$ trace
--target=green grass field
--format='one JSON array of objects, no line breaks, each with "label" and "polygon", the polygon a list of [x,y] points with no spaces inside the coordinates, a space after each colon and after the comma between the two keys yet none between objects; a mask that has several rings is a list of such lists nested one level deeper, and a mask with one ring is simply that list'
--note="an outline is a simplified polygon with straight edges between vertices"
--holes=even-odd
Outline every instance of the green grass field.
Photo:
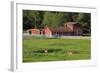
[{"label": "green grass field", "polygon": [[[91,46],[90,48],[91,40],[89,39],[83,39],[79,38],[81,39],[69,38],[62,38],[64,39],[58,38],[44,38],[46,39],[42,38],[26,37],[24,37],[23,40],[23,62],[37,62],[52,61],[56,61],[71,60],[81,60],[90,59],[91,57],[91,48],[90,50]],[[47,52],[44,51],[46,50]]]}]

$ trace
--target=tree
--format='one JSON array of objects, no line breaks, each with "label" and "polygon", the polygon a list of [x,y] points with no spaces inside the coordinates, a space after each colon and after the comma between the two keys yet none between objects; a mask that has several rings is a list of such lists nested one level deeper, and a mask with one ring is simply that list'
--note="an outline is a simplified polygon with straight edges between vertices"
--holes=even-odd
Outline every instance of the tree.
[{"label": "tree", "polygon": [[52,27],[60,26],[64,26],[62,25],[66,22],[78,22],[82,24],[83,28],[83,32],[85,32],[90,33],[91,31],[91,14],[89,13],[84,13],[70,12],[63,12],[49,11],[41,11],[27,10],[23,10],[23,29],[27,30],[25,29],[35,28],[42,29],[46,26],[54,26]]},{"label": "tree", "polygon": [[76,21],[81,23],[84,28],[83,29],[85,33],[90,33],[91,31],[91,14],[89,13],[79,13],[77,18]]},{"label": "tree", "polygon": [[44,13],[44,17],[42,25],[43,24],[45,26],[47,26],[48,24],[48,26],[52,24],[52,13],[47,11],[47,12]]},{"label": "tree", "polygon": [[[26,22],[27,21],[27,24],[23,23],[25,29],[26,28],[28,27],[26,26],[30,26],[31,28],[30,24],[35,26],[33,27],[36,28],[40,28],[40,26],[42,22],[43,18],[43,13],[45,12],[39,11],[27,10],[23,10],[23,21]],[[27,20],[24,20],[26,19],[27,17]],[[33,21],[33,22],[32,23],[32,21]]]},{"label": "tree", "polygon": [[23,30],[25,30],[35,27],[35,19],[31,17],[30,18],[27,14],[27,12],[26,10],[23,14]]},{"label": "tree", "polygon": [[62,26],[63,24],[63,23],[71,21],[73,21],[72,16],[72,14],[71,13],[59,12],[46,12],[44,13],[44,17],[43,24],[44,24],[48,26]]}]

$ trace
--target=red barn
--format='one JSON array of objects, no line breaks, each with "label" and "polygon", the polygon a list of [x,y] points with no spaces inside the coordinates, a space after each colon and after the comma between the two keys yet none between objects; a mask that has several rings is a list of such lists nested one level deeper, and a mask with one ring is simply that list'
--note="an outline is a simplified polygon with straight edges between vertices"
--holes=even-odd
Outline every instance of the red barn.
[{"label": "red barn", "polygon": [[76,22],[67,22],[69,23],[65,23],[64,26],[54,27],[45,27],[42,32],[43,32],[44,35],[51,37],[54,35],[55,37],[55,35],[60,36],[68,36],[69,34],[69,36],[73,35],[78,36],[82,35],[82,25]]},{"label": "red barn", "polygon": [[41,31],[41,34],[51,37],[52,37],[52,32],[50,28],[46,27]]},{"label": "red barn", "polygon": [[40,35],[40,30],[35,28],[34,29],[30,29],[28,30],[29,34],[38,35]]},{"label": "red barn", "polygon": [[66,30],[70,30],[69,33],[72,32],[73,35],[82,35],[82,24],[81,24],[77,22],[67,22],[69,23],[65,23],[64,26],[68,29]]},{"label": "red barn", "polygon": [[49,27],[46,26],[43,30],[39,31],[41,30],[35,28],[34,29],[30,29],[28,30],[29,34],[38,35],[44,35],[49,37],[56,36],[70,36],[75,35],[73,36],[78,36],[82,35],[82,25],[80,23],[76,22],[68,22],[63,24],[65,25],[63,26],[55,27],[51,27],[47,26]]}]

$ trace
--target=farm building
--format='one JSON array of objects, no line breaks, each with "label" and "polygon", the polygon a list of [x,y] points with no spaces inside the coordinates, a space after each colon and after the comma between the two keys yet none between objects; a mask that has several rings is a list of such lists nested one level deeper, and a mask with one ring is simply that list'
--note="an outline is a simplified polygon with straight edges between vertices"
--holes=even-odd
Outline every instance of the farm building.
[{"label": "farm building", "polygon": [[28,33],[34,35],[40,35],[40,30],[35,28],[33,29],[31,29],[27,30]]},{"label": "farm building", "polygon": [[40,31],[39,29],[35,29],[34,27],[34,29],[30,29],[29,31],[31,34],[40,35],[45,35],[49,37],[56,36],[78,36],[82,35],[82,25],[79,24],[81,23],[75,22],[67,22],[66,24],[65,22],[63,26],[56,27],[52,27],[48,26],[47,28],[47,26],[42,30]]},{"label": "farm building", "polygon": [[47,36],[52,37],[53,34],[51,29],[49,27],[45,27],[41,32],[41,34]]},{"label": "farm building", "polygon": [[80,23],[76,22],[67,22],[69,23],[65,23],[64,25],[69,33],[71,32],[73,36],[74,35],[82,35],[82,25]]},{"label": "farm building", "polygon": [[82,35],[82,27],[79,23],[75,22],[67,22],[69,23],[65,23],[64,26],[54,27],[45,27],[42,32],[43,32],[43,34],[50,37],[53,36],[57,35],[58,36],[78,36]]}]

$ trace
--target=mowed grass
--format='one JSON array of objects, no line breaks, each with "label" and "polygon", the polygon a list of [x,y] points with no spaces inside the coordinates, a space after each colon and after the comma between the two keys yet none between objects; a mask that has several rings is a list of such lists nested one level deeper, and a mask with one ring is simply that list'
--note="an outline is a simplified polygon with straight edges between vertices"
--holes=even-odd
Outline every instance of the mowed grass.
[{"label": "mowed grass", "polygon": [[[38,38],[24,38],[23,41],[23,62],[37,62],[52,61],[57,61],[72,60],[83,60],[90,59],[91,57],[91,48],[90,50],[91,46],[90,48],[91,40],[89,39],[83,39],[79,38],[81,39],[69,38],[62,38],[64,39],[58,38],[52,38],[54,39],[46,38],[47,39],[42,38],[36,39]],[[45,50],[49,51],[45,53]]]}]

